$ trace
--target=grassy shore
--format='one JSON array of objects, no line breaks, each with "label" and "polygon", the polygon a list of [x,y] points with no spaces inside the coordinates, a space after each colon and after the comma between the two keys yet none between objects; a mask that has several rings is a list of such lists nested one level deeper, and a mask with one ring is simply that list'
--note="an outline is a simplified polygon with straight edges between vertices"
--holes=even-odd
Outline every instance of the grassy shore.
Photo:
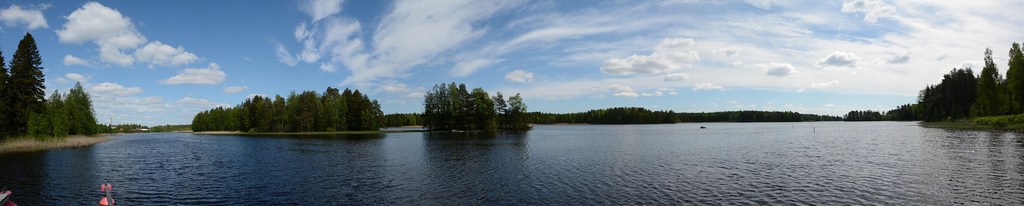
[{"label": "grassy shore", "polygon": [[53,149],[62,148],[83,147],[108,141],[111,139],[105,135],[95,136],[74,135],[63,138],[54,138],[41,140],[33,137],[17,137],[0,142],[0,154],[9,153]]},{"label": "grassy shore", "polygon": [[961,129],[992,130],[1024,130],[1024,114],[1017,114],[1015,115],[1007,115],[997,116],[981,117],[962,119],[953,121],[939,122],[925,122],[921,123],[921,126],[938,128]]}]

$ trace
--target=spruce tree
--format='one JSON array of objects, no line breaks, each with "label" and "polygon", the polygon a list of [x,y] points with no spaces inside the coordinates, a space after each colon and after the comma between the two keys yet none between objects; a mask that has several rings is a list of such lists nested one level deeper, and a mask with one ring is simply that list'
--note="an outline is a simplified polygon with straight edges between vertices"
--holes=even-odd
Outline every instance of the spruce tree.
[{"label": "spruce tree", "polygon": [[26,127],[31,113],[44,113],[46,108],[45,101],[45,93],[44,76],[41,65],[41,56],[38,51],[34,38],[28,32],[19,43],[18,47],[13,56],[10,63],[10,76],[6,86],[7,94],[11,98],[5,98],[8,102],[7,108],[11,111],[7,119],[11,121],[9,129],[14,130],[20,129]]}]

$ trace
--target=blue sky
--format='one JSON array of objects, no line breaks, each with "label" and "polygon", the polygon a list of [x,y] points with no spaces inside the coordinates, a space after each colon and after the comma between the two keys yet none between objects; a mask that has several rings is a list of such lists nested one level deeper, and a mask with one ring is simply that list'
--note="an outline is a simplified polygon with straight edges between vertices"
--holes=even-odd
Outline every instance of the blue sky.
[{"label": "blue sky", "polygon": [[561,113],[613,107],[641,107],[682,112],[764,110],[840,115],[852,110],[887,110],[916,100],[917,92],[928,84],[936,84],[951,68],[972,67],[980,70],[984,48],[993,48],[997,65],[1005,73],[1007,52],[1012,41],[1024,41],[1024,4],[1012,1],[891,1],[869,0],[817,1],[759,0],[735,1],[539,1],[518,0],[311,1],[11,1],[0,5],[0,48],[8,60],[26,31],[34,35],[42,55],[47,89],[65,91],[79,80],[92,95],[98,121],[149,125],[188,124],[196,112],[219,106],[233,106],[254,95],[286,95],[291,91],[315,90],[322,93],[328,86],[357,89],[380,101],[385,113],[422,112],[422,96],[432,85],[451,81],[507,95],[522,93],[530,111]]}]

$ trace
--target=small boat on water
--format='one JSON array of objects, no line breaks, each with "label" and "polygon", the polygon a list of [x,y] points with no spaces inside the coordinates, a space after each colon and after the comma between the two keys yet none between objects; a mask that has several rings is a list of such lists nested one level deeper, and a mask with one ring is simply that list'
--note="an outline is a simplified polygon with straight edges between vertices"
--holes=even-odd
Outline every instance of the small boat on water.
[{"label": "small boat on water", "polygon": [[700,129],[706,129],[706,127],[704,126],[700,126]]}]

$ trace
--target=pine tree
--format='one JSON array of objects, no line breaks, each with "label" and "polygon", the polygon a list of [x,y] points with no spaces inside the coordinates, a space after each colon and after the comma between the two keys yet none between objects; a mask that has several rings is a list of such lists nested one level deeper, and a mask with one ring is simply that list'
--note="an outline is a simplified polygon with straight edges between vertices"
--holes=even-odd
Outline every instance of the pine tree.
[{"label": "pine tree", "polygon": [[985,66],[982,70],[978,79],[977,92],[977,96],[971,111],[972,116],[989,116],[999,114],[1000,100],[1002,99],[1001,94],[1002,91],[999,90],[999,83],[1003,81],[1001,76],[992,58],[992,49],[986,49],[985,54]]}]

